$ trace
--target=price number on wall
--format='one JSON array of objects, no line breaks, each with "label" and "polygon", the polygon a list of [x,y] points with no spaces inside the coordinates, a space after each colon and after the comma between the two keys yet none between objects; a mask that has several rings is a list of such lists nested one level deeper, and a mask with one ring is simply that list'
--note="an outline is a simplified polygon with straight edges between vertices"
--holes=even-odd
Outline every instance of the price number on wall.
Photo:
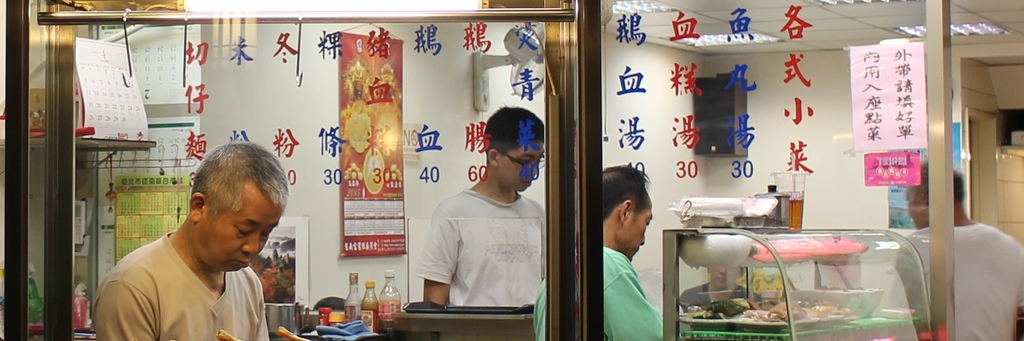
[{"label": "price number on wall", "polygon": [[339,185],[345,180],[344,173],[341,169],[324,169],[324,176],[323,183],[328,186],[335,185]]},{"label": "price number on wall", "polygon": [[294,169],[290,169],[287,174],[287,178],[290,185],[294,186],[296,184],[297,180],[297,174],[295,170]]},{"label": "price number on wall", "polygon": [[487,166],[485,165],[475,166],[477,165],[470,165],[467,172],[469,182],[486,181],[489,176]]},{"label": "price number on wall", "polygon": [[699,173],[699,167],[696,161],[678,161],[676,164],[677,169],[676,174],[677,178],[683,179],[688,178],[696,178]]},{"label": "price number on wall", "polygon": [[438,167],[434,166],[430,167],[424,167],[419,176],[419,179],[423,180],[426,183],[437,183],[440,178],[440,171]]},{"label": "price number on wall", "polygon": [[633,168],[645,174],[646,174],[646,167],[644,163],[642,162],[631,162],[627,164],[628,167]]},{"label": "price number on wall", "polygon": [[747,178],[751,178],[754,173],[754,166],[751,160],[747,160],[741,161],[737,160],[732,162],[732,171],[730,174],[733,178],[737,179],[742,177]]}]

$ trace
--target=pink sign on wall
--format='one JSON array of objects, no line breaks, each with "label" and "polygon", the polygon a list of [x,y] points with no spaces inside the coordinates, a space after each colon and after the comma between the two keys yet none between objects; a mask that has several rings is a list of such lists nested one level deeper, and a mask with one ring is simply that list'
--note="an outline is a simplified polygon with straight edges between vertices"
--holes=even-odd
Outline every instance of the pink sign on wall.
[{"label": "pink sign on wall", "polygon": [[920,154],[913,152],[890,152],[888,153],[877,153],[865,154],[864,158],[865,180],[865,186],[917,186],[921,184],[921,167]]},{"label": "pink sign on wall", "polygon": [[926,128],[927,114],[924,48],[923,41],[896,45],[879,45],[851,47],[850,52],[853,135],[855,151],[907,149],[923,149],[927,147],[927,132]]}]

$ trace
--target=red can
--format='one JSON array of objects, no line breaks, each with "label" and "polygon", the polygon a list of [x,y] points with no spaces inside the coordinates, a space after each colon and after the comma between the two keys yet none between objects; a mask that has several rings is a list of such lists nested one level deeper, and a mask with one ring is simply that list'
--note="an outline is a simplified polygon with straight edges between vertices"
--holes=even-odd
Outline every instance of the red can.
[{"label": "red can", "polygon": [[319,319],[319,321],[320,325],[325,326],[330,326],[330,314],[332,313],[332,309],[329,307],[322,307],[318,309]]}]

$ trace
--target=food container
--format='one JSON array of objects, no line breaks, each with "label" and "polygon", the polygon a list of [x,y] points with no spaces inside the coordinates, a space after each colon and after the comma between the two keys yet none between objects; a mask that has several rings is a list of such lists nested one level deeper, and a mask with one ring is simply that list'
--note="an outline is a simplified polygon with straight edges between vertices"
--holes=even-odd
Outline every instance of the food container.
[{"label": "food container", "polygon": [[283,327],[291,331],[297,331],[299,324],[303,322],[303,306],[298,303],[293,304],[289,303],[266,303],[265,308],[266,318],[269,335],[275,336],[278,327]]}]

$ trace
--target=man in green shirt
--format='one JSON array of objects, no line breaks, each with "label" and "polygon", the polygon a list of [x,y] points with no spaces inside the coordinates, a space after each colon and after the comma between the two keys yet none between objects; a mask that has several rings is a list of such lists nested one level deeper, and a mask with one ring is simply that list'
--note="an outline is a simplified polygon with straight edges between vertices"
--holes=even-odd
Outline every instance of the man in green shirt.
[{"label": "man in green shirt", "polygon": [[[649,181],[645,174],[633,168],[625,166],[616,166],[604,169],[602,190],[603,204],[603,222],[604,244],[603,253],[604,275],[604,332],[607,340],[647,341],[663,339],[662,316],[648,303],[631,260],[645,240],[645,232],[652,218],[651,201],[647,188]],[[534,326],[538,341],[546,340],[546,283],[541,288],[535,307]]]}]

